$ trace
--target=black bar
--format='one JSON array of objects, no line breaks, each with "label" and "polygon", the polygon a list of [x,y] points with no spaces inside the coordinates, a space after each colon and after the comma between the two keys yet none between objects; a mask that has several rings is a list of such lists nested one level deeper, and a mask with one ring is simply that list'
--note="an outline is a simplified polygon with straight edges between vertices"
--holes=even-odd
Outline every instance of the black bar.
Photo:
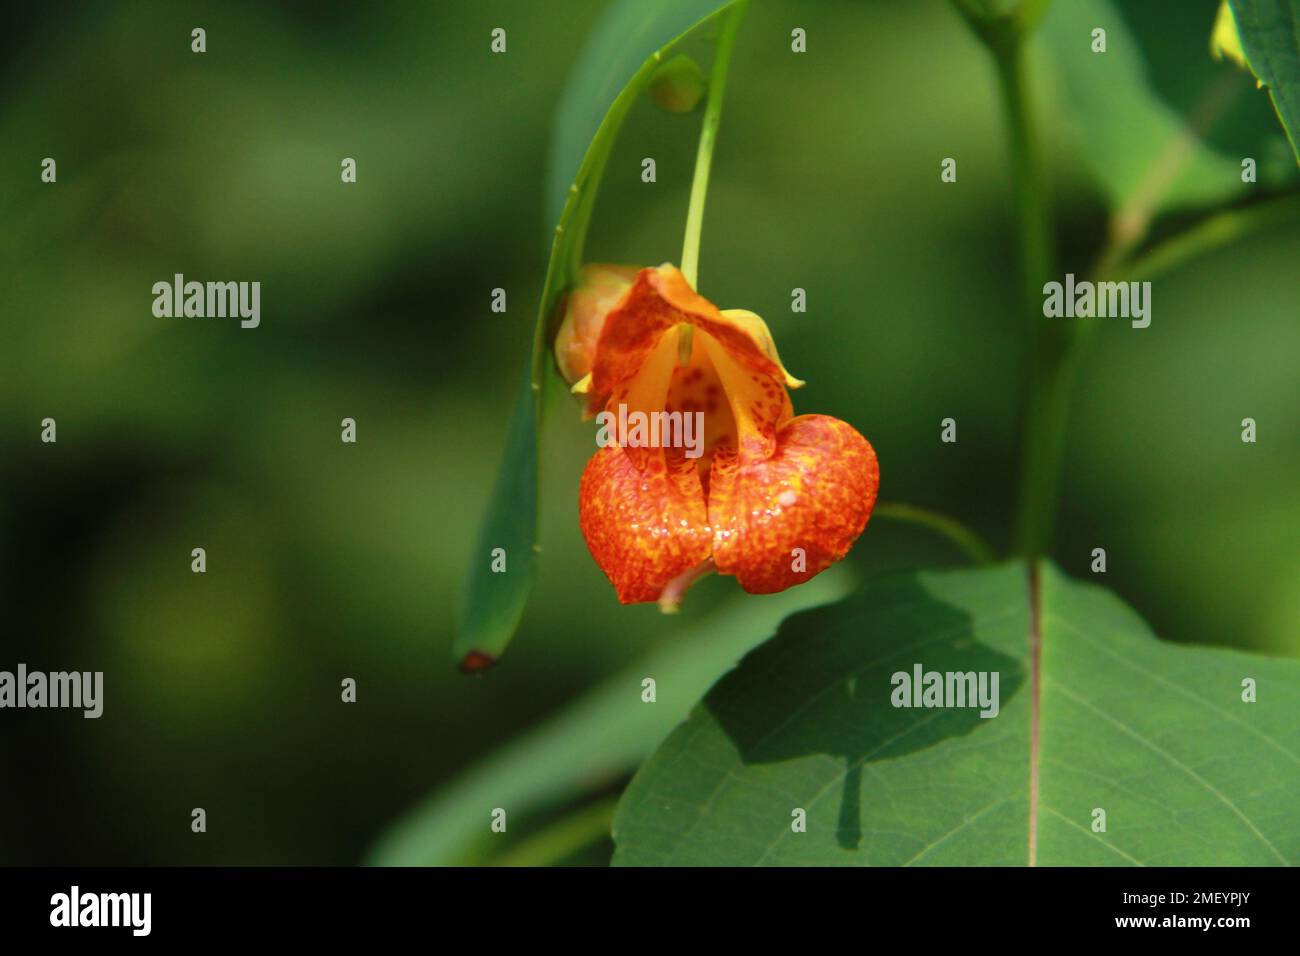
[{"label": "black bar", "polygon": [[534,943],[564,942],[605,927],[627,934],[690,932],[693,925],[740,936],[767,932],[773,924],[806,931],[856,929],[863,942],[921,931],[927,944],[944,939],[989,940],[1035,928],[1062,940],[1132,937],[1141,940],[1184,940],[1197,936],[1231,944],[1243,933],[1272,935],[1294,929],[1294,875],[1280,869],[1086,870],[1082,869],[750,870],[601,870],[209,868],[0,869],[0,921],[7,941],[35,938],[92,943],[132,939],[143,924],[143,909],[126,909],[121,897],[108,900],[107,915],[117,908],[122,926],[54,926],[61,893],[71,905],[71,888],[76,885],[83,913],[100,912],[101,894],[149,894],[148,938],[170,942],[318,941],[329,943],[406,935],[437,945],[436,933],[462,931],[491,938],[526,931]]}]

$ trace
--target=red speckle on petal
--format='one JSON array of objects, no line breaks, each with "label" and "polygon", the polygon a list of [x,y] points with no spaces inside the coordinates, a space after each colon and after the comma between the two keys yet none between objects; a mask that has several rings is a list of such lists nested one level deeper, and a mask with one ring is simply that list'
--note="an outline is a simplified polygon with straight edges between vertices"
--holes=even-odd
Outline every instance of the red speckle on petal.
[{"label": "red speckle on petal", "polygon": [[[713,555],[720,573],[735,575],[743,588],[752,593],[772,593],[806,581],[845,556],[866,525],[876,499],[879,483],[878,462],[869,442],[847,423],[828,416],[804,415],[790,420],[777,431],[775,452],[770,458],[741,454],[715,455],[710,484],[709,519],[714,531]],[[803,549],[806,570],[795,570],[794,549]]]},{"label": "red speckle on petal", "polygon": [[[848,424],[821,414],[795,417],[786,388],[791,379],[781,366],[767,328],[757,316],[736,309],[724,314],[693,290],[676,268],[667,266],[641,270],[599,331],[587,394],[588,413],[615,410],[624,402],[638,411],[705,412],[699,458],[686,459],[683,449],[602,447],[587,465],[580,488],[579,518],[589,549],[625,604],[657,600],[666,587],[711,560],[721,574],[734,575],[745,590],[758,593],[776,592],[809,579],[845,555],[869,519],[879,485],[878,465],[870,443]],[[686,367],[680,366],[674,330],[684,323],[695,327],[692,351]]]},{"label": "red speckle on petal", "polygon": [[624,450],[612,445],[598,450],[589,462],[580,484],[579,521],[590,552],[615,587],[620,603],[655,602],[669,582],[709,557],[712,535],[708,522],[704,491],[694,464],[677,452],[666,467],[664,454],[652,456],[653,466],[639,473]]}]

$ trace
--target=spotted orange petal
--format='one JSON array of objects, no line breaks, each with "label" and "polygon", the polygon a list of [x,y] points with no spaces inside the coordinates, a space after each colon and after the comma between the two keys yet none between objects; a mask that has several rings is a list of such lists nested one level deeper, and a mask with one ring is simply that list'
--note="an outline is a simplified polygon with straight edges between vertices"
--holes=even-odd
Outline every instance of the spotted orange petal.
[{"label": "spotted orange petal", "polygon": [[592,379],[587,393],[589,414],[624,403],[636,408],[648,376],[654,375],[658,408],[663,408],[664,392],[658,390],[672,369],[661,366],[674,360],[676,349],[665,348],[665,337],[675,337],[678,325],[687,324],[705,333],[699,345],[704,348],[722,380],[740,431],[755,430],[770,444],[780,423],[793,414],[785,386],[799,384],[781,365],[765,325],[754,314],[738,310],[725,313],[694,291],[678,268],[669,264],[642,270],[616,308],[610,312],[600,334],[592,364]]},{"label": "spotted orange petal", "polygon": [[579,520],[588,548],[615,588],[619,601],[626,604],[657,600],[670,581],[708,558],[712,544],[704,493],[695,464],[678,450],[654,449],[654,453],[635,460],[617,445],[600,448],[588,463],[580,483]]},{"label": "spotted orange petal", "polygon": [[708,518],[713,531],[712,555],[720,573],[734,575],[744,590],[753,593],[774,593],[808,580],[844,556],[865,527],[878,493],[879,471],[875,452],[865,438],[847,423],[826,415],[801,415],[786,422],[777,430],[774,453],[769,457],[742,446],[739,451],[717,454],[713,460],[708,501]]}]

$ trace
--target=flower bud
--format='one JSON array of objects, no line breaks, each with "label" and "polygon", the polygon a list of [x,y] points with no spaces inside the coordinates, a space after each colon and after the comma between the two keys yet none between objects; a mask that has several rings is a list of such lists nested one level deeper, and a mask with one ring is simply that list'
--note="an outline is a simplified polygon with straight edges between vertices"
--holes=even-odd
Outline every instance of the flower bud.
[{"label": "flower bud", "polygon": [[580,269],[578,282],[567,297],[564,315],[554,342],[555,359],[561,374],[571,386],[590,373],[597,343],[609,313],[620,303],[639,271],[640,267],[603,264],[586,264]]},{"label": "flower bud", "polygon": [[652,76],[649,88],[650,95],[661,108],[674,113],[688,113],[694,110],[703,96],[706,86],[706,80],[699,66],[688,56],[679,54],[661,65]]}]

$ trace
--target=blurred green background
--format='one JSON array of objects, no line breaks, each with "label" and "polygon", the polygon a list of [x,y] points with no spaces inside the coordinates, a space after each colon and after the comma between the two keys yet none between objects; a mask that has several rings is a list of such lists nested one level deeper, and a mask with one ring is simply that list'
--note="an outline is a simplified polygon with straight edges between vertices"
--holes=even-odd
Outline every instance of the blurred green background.
[{"label": "blurred green background", "polygon": [[[0,862],[7,864],[322,864],[359,862],[391,822],[491,752],[655,647],[733,626],[750,604],[728,579],[702,583],[678,618],[618,605],[577,531],[577,481],[593,443],[574,406],[558,405],[544,442],[542,575],[521,629],[501,665],[480,679],[460,676],[448,656],[459,590],[500,451],[546,265],[545,179],[550,119],[601,1],[432,3],[109,3],[23,7],[1,39],[7,76],[0,99],[0,272],[6,301],[0,326],[0,668],[104,670],[105,715],[11,710],[0,714]],[[972,34],[945,2],[755,2],[740,29],[704,228],[700,289],[718,304],[764,314],[790,370],[807,381],[795,408],[844,417],[872,440],[882,465],[882,497],[951,512],[1005,549],[1014,504],[1025,331],[1016,307],[1012,211],[1002,122],[991,65]],[[1105,323],[1086,358],[1073,407],[1056,558],[1069,573],[1086,576],[1091,548],[1107,548],[1108,582],[1167,639],[1300,654],[1300,404],[1297,383],[1300,223],[1252,236],[1157,280],[1151,328]],[[1119,160],[1090,162],[1089,149],[1114,140],[1126,156],[1163,146],[1132,90],[1070,71],[1094,65],[1053,51],[1052,31],[1074,43],[1069,12],[1052,11],[1036,58],[1065,269],[1084,274],[1100,245]],[[666,115],[647,101],[635,107],[607,171],[588,250],[594,260],[653,264],[678,258],[700,115]],[[1086,14],[1161,39],[1157,51],[1115,50],[1149,68],[1152,100],[1176,117],[1213,72],[1207,43],[1215,2],[1163,4],[1177,23],[1138,23],[1156,4],[1092,5]],[[1259,154],[1263,191],[1295,172],[1266,99],[1243,75],[1237,111],[1208,144],[1207,175],[1227,169],[1224,189],[1176,192],[1171,217],[1194,216],[1209,201],[1240,201],[1239,156]],[[181,271],[191,279],[261,281],[261,328],[215,319],[154,319],[151,286]],[[885,567],[958,564],[962,557],[926,530],[874,519],[846,565],[843,583]],[[939,183],[940,160],[958,158],[958,183]],[[490,54],[489,32],[507,28],[508,54]],[[958,420],[958,444],[939,443],[942,418]],[[358,183],[339,183],[341,158],[357,159]],[[207,809],[208,833],[190,833],[190,808]],[[657,158],[658,183],[640,182],[641,157]],[[58,420],[58,444],[39,442],[42,418]],[[1260,422],[1257,445],[1238,439],[1245,416]],[[207,574],[190,573],[191,548],[207,548]],[[38,180],[43,157],[58,160],[58,184]],[[789,52],[793,26],[807,30],[808,54]],[[341,418],[358,421],[358,443],[340,443]],[[357,679],[358,703],[339,702],[342,678]],[[193,27],[207,29],[207,54],[189,52]],[[807,289],[808,313],[790,313],[793,287]],[[493,287],[508,292],[507,314],[489,310]],[[591,780],[587,791],[617,791],[618,776]]]}]

